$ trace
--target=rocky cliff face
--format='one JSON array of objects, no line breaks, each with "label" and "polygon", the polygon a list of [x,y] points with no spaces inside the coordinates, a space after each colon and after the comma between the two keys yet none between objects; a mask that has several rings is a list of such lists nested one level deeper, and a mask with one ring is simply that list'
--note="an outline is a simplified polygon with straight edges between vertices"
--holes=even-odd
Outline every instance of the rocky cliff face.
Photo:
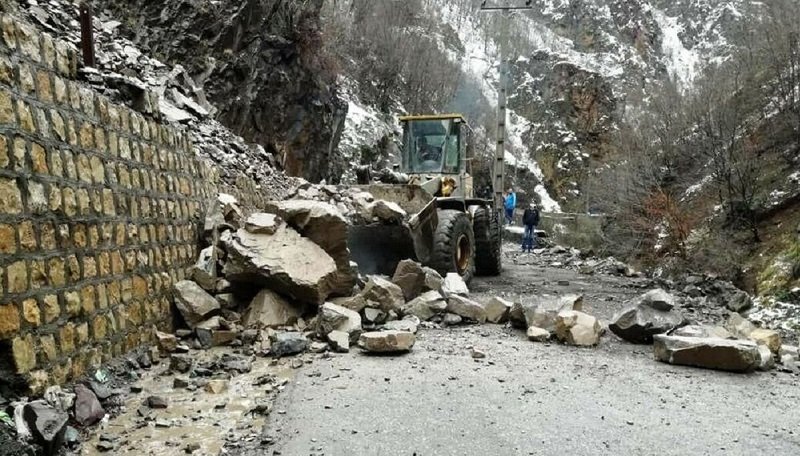
[{"label": "rocky cliff face", "polygon": [[204,91],[209,102],[217,108],[216,118],[242,137],[265,147],[267,152],[281,157],[286,173],[316,181],[324,179],[335,183],[342,172],[342,165],[335,155],[347,108],[337,97],[334,85],[335,77],[319,54],[319,17],[322,0],[307,1],[249,0],[238,2],[225,1],[151,0],[103,0],[96,3],[121,22],[120,32],[133,41],[145,52],[166,62],[183,65],[196,85],[196,92]]}]

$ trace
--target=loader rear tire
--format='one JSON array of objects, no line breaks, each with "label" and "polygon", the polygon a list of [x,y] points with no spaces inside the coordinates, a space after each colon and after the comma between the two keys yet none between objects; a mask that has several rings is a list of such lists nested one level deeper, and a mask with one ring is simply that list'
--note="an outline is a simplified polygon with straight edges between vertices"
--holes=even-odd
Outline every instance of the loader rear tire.
[{"label": "loader rear tire", "polygon": [[475,242],[472,224],[467,214],[457,210],[441,210],[438,214],[438,225],[434,234],[434,244],[429,266],[444,276],[448,273],[457,272],[467,284],[475,274]]},{"label": "loader rear tire", "polygon": [[500,274],[502,270],[502,230],[498,213],[490,208],[486,207],[481,207],[475,211],[473,223],[473,229],[475,238],[476,252],[476,273],[480,276],[496,276]]}]

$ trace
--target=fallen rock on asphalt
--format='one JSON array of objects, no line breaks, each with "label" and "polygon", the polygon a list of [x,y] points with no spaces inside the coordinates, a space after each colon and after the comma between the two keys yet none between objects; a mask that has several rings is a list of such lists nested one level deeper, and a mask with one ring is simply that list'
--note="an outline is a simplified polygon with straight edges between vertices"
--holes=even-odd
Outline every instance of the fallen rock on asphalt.
[{"label": "fallen rock on asphalt", "polygon": [[337,266],[334,260],[317,244],[283,224],[271,235],[250,233],[242,228],[226,241],[228,257],[223,270],[227,280],[264,286],[282,295],[304,303],[322,304],[333,290],[337,272]]},{"label": "fallen rock on asphalt", "polygon": [[441,294],[437,291],[428,291],[406,304],[402,309],[403,315],[413,315],[423,321],[427,321],[435,316],[445,312],[447,306],[447,302]]},{"label": "fallen rock on asphalt", "polygon": [[442,293],[446,298],[454,295],[469,296],[469,289],[461,276],[456,273],[448,273],[444,279],[442,286]]},{"label": "fallen rock on asphalt", "polygon": [[383,330],[396,331],[403,331],[410,332],[415,334],[417,333],[420,322],[417,317],[411,316],[414,320],[406,318],[400,320],[396,320],[385,323],[382,327]]},{"label": "fallen rock on asphalt", "polygon": [[317,317],[317,326],[316,330],[319,337],[324,338],[333,331],[339,331],[347,334],[352,342],[355,343],[362,330],[362,322],[360,314],[354,311],[332,303],[326,303],[320,307]]},{"label": "fallen rock on asphalt", "polygon": [[276,293],[267,289],[263,289],[253,298],[247,310],[244,315],[242,323],[246,328],[263,329],[294,325],[301,316],[301,310],[291,304],[285,299]]},{"label": "fallen rock on asphalt", "polygon": [[513,303],[502,298],[498,297],[494,297],[485,305],[486,317],[488,322],[496,324],[505,323],[508,319],[509,313],[513,305]]},{"label": "fallen rock on asphalt", "polygon": [[684,324],[685,320],[681,314],[673,309],[675,298],[661,289],[650,291],[634,301],[634,304],[624,309],[613,317],[609,328],[614,334],[627,341],[638,344],[652,344],[654,335],[666,333]]},{"label": "fallen rock on asphalt", "polygon": [[82,426],[90,426],[100,421],[105,415],[105,411],[101,405],[97,397],[89,388],[81,384],[77,384],[74,389],[76,395],[74,412],[75,420]]},{"label": "fallen rock on asphalt", "polygon": [[372,332],[362,333],[359,339],[359,346],[365,351],[371,353],[398,353],[410,351],[415,342],[415,336],[413,333],[404,331],[381,331],[379,332]]},{"label": "fallen rock on asphalt", "polygon": [[555,333],[559,340],[568,344],[578,346],[593,346],[598,344],[603,331],[600,322],[593,316],[577,311],[570,311],[560,312],[556,317],[555,326]]},{"label": "fallen rock on asphalt", "polygon": [[175,290],[175,303],[184,320],[189,327],[193,329],[200,323],[204,321],[220,310],[220,306],[218,301],[204,290],[195,282],[185,280],[176,283],[174,286]]},{"label": "fallen rock on asphalt", "polygon": [[360,294],[365,301],[367,307],[378,308],[388,313],[392,311],[400,311],[405,303],[403,291],[400,287],[390,281],[378,276],[369,276],[369,280]]},{"label": "fallen rock on asphalt", "polygon": [[308,348],[309,342],[307,338],[303,334],[295,332],[283,332],[281,333],[276,333],[270,336],[271,345],[270,352],[272,356],[279,357],[291,356],[299,354],[303,352]]},{"label": "fallen rock on asphalt", "polygon": [[654,355],[656,360],[667,363],[735,372],[749,372],[761,366],[761,358],[757,344],[751,341],[722,339],[716,338],[703,338],[658,335],[654,337]]},{"label": "fallen rock on asphalt", "polygon": [[478,303],[460,295],[456,294],[451,294],[448,299],[447,304],[446,311],[464,318],[480,323],[485,323],[487,318],[486,309]]},{"label": "fallen rock on asphalt", "polygon": [[530,341],[539,342],[547,342],[551,337],[551,333],[544,329],[532,326],[527,329],[527,336]]},{"label": "fallen rock on asphalt", "polygon": [[326,337],[329,343],[331,349],[336,352],[343,353],[349,352],[350,344],[350,335],[346,332],[337,330],[333,330],[328,333]]}]

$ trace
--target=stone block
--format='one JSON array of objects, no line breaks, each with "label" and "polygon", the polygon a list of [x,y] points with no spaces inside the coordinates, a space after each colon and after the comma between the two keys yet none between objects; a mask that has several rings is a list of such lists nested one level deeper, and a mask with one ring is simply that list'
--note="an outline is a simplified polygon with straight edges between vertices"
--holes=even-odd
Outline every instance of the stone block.
[{"label": "stone block", "polygon": [[73,323],[67,323],[60,327],[58,334],[58,339],[60,348],[62,353],[67,354],[74,352],[75,348],[75,328]]},{"label": "stone block", "polygon": [[16,305],[12,304],[0,305],[0,340],[8,339],[19,331],[20,327],[20,320],[19,311]]},{"label": "stone block", "polygon": [[0,214],[9,215],[13,215],[21,213],[23,208],[21,193],[16,181],[14,179],[0,178]]},{"label": "stone block", "polygon": [[48,72],[39,70],[36,75],[36,79],[37,93],[38,97],[42,102],[49,103],[53,101],[53,90],[50,79],[50,76]]},{"label": "stone block", "polygon": [[15,228],[11,225],[5,224],[0,224],[0,253],[5,254],[13,254],[17,251],[16,238],[16,232]]},{"label": "stone block", "polygon": [[6,271],[8,282],[8,286],[7,291],[10,293],[23,293],[29,290],[27,267],[24,260],[19,260],[9,265]]},{"label": "stone block", "polygon": [[39,326],[41,323],[41,315],[38,303],[35,299],[25,299],[22,304],[22,311],[23,319],[29,324],[33,326]]},{"label": "stone block", "polygon": [[25,336],[17,336],[12,342],[12,354],[17,373],[22,374],[28,373],[36,367],[36,352],[34,346],[33,338],[30,334]]},{"label": "stone block", "polygon": [[16,118],[14,110],[14,104],[15,100],[10,92],[4,89],[0,89],[0,124],[15,125],[16,123]]},{"label": "stone block", "polygon": [[44,323],[47,324],[51,323],[58,319],[61,313],[61,311],[57,295],[47,295],[42,298],[42,304],[44,320]]}]

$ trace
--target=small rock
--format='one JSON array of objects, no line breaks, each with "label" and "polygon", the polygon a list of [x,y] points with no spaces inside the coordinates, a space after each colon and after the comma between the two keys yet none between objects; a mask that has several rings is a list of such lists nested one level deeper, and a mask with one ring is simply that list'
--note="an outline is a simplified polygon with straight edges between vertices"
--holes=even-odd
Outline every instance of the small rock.
[{"label": "small rock", "polygon": [[444,279],[442,286],[442,293],[448,298],[453,295],[468,296],[469,294],[469,289],[461,276],[456,273],[448,273]]},{"label": "small rock", "polygon": [[212,315],[220,310],[220,306],[218,301],[204,290],[195,282],[185,280],[175,283],[175,304],[187,324],[190,328],[194,328],[201,322],[205,321]]},{"label": "small rock", "polygon": [[402,308],[402,313],[406,315],[413,315],[424,321],[429,320],[435,316],[445,312],[447,305],[446,301],[439,291],[428,291],[411,301]]},{"label": "small rock", "polygon": [[539,342],[543,343],[548,341],[551,337],[551,333],[544,329],[533,326],[530,326],[527,330],[527,336],[530,341]]},{"label": "small rock", "polygon": [[177,377],[173,379],[173,388],[178,389],[187,388],[189,385],[189,381],[185,379]]},{"label": "small rock", "polygon": [[413,333],[401,331],[384,331],[380,332],[370,332],[361,334],[359,341],[359,345],[363,350],[373,353],[391,353],[406,352],[412,349],[415,342],[415,337]]},{"label": "small rock", "polygon": [[782,342],[780,334],[776,331],[767,329],[758,328],[750,332],[749,339],[760,345],[765,345],[774,354],[780,354]]},{"label": "small rock", "polygon": [[205,391],[211,394],[220,394],[228,390],[228,380],[210,380],[205,386]]},{"label": "small rock", "polygon": [[284,332],[280,333],[276,333],[270,337],[271,345],[270,351],[273,356],[278,357],[291,356],[301,353],[307,349],[309,344],[308,340],[303,334],[295,332]]},{"label": "small rock", "polygon": [[462,317],[480,323],[485,323],[487,318],[486,311],[483,306],[460,295],[456,294],[450,294],[448,300],[446,308],[447,312],[458,315]]},{"label": "small rock", "polygon": [[151,396],[147,398],[146,403],[147,406],[152,409],[166,409],[168,406],[168,402],[165,398],[158,396]]},{"label": "small rock", "polygon": [[602,332],[602,327],[597,319],[594,317],[579,311],[562,311],[556,318],[556,335],[561,341],[571,345],[582,346],[593,346],[599,343]]},{"label": "small rock", "polygon": [[473,347],[470,351],[471,357],[474,359],[482,359],[486,358],[486,353],[483,351],[477,348]]},{"label": "small rock", "polygon": [[193,361],[189,356],[180,354],[174,354],[170,356],[170,370],[176,372],[183,373],[187,373],[192,369]]},{"label": "small rock", "polygon": [[162,353],[171,353],[175,351],[177,347],[178,341],[176,336],[172,334],[163,333],[159,331],[156,331],[156,337],[158,346]]},{"label": "small rock", "polygon": [[105,416],[105,412],[95,394],[88,388],[81,384],[77,384],[74,389],[76,395],[75,408],[75,420],[82,426],[90,426],[100,421]]},{"label": "small rock", "polygon": [[513,303],[499,297],[494,297],[485,306],[486,317],[488,322],[496,324],[502,324],[508,320],[509,313],[513,305]]},{"label": "small rock", "polygon": [[336,330],[327,333],[327,339],[332,350],[336,352],[343,353],[349,352],[350,342],[350,336],[347,332]]}]

